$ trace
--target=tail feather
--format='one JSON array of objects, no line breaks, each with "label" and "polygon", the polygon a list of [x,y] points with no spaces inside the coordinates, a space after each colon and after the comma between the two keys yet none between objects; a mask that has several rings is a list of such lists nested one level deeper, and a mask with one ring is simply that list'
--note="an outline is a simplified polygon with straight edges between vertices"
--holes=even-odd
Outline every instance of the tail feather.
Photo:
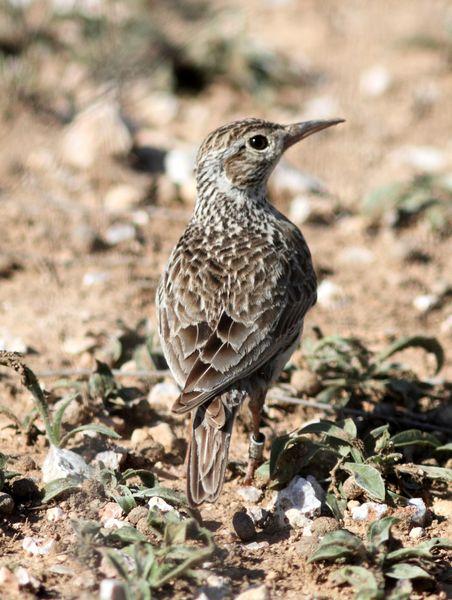
[{"label": "tail feather", "polygon": [[[188,451],[187,474],[187,495],[190,505],[198,505],[205,501],[210,502],[215,502],[221,492],[223,486],[225,471],[227,465],[231,433],[237,408],[225,409],[224,417],[219,424],[218,419],[213,418],[209,412],[209,406],[201,405],[196,411],[192,423],[192,437]],[[213,403],[219,402],[220,398],[216,398]]]}]

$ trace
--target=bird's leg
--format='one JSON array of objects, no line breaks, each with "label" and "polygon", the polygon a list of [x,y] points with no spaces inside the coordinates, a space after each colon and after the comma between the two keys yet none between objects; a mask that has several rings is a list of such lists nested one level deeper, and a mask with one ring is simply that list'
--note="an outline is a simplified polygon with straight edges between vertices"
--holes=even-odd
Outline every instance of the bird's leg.
[{"label": "bird's leg", "polygon": [[265,399],[265,392],[256,397],[252,397],[249,402],[249,407],[252,418],[252,432],[250,438],[249,453],[249,457],[247,469],[244,481],[244,485],[251,485],[253,481],[254,475],[256,469],[262,461],[265,437],[260,431],[260,424],[262,409]]}]

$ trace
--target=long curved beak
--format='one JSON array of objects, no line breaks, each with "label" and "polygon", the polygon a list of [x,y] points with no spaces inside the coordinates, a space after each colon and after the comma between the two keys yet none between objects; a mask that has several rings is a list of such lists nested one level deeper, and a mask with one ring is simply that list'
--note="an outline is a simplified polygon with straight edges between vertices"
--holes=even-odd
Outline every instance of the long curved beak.
[{"label": "long curved beak", "polygon": [[340,119],[324,120],[314,120],[297,123],[286,126],[287,135],[284,142],[284,150],[296,143],[312,134],[345,121],[346,120],[338,118]]}]

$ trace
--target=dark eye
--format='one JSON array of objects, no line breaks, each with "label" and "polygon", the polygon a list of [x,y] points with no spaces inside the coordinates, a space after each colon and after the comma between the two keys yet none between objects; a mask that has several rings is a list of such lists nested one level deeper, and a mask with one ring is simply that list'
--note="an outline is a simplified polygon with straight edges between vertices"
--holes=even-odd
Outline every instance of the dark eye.
[{"label": "dark eye", "polygon": [[249,145],[254,149],[259,150],[263,150],[268,147],[268,140],[265,136],[261,135],[255,135],[249,139]]}]

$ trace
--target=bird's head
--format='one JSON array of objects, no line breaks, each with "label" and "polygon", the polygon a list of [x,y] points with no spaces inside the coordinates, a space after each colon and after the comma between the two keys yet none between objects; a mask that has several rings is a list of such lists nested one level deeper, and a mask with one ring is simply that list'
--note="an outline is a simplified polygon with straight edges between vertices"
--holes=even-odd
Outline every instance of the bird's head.
[{"label": "bird's head", "polygon": [[197,175],[198,185],[208,180],[214,180],[221,185],[242,190],[259,188],[265,185],[269,176],[284,152],[294,144],[312,134],[342,122],[342,119],[306,121],[289,125],[282,125],[254,118],[250,118],[225,125],[209,134],[201,146],[197,158]]}]

